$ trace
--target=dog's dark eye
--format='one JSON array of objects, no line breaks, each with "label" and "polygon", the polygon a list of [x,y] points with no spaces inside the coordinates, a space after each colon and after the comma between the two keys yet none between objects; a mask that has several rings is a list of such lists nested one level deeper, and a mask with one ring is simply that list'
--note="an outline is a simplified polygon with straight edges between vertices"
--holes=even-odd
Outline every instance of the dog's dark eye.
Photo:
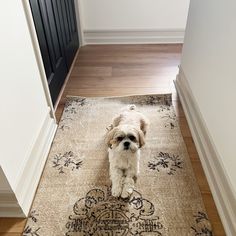
[{"label": "dog's dark eye", "polygon": [[137,139],[132,135],[128,136],[128,137],[131,141],[135,141]]},{"label": "dog's dark eye", "polygon": [[117,141],[119,141],[119,142],[123,140],[125,138],[123,137],[119,136],[121,137],[117,137]]}]

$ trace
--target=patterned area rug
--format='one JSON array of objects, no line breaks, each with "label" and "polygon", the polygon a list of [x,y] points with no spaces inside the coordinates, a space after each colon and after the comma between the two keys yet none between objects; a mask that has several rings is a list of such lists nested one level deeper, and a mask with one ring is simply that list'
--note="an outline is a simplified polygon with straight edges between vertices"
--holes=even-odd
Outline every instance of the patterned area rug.
[{"label": "patterned area rug", "polygon": [[[171,102],[171,94],[165,95],[154,95],[113,98],[90,98],[74,97],[68,98],[41,180],[23,235],[28,236],[55,236],[64,235],[68,236],[81,235],[109,236],[134,235],[168,235],[172,236],[203,235],[212,236],[211,226],[209,222],[193,172],[192,168]],[[141,153],[140,174],[136,184],[136,189],[128,200],[112,198],[108,169],[109,168],[106,147],[104,143],[104,136],[107,128],[111,123],[112,118],[127,104],[136,104],[137,108],[149,118],[150,124],[146,139],[146,144],[142,149]]]}]

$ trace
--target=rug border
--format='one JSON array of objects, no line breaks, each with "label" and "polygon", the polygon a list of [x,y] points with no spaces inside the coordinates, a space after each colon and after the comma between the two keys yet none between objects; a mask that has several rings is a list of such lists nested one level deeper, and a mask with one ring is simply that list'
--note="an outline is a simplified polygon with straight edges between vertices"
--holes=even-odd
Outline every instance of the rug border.
[{"label": "rug border", "polygon": [[97,99],[119,98],[123,98],[139,96],[171,96],[171,100],[172,98],[173,93],[171,91],[170,93],[156,94],[134,94],[130,95],[116,96],[91,96],[91,97],[89,96],[85,97],[87,96],[73,95],[66,95],[66,100],[70,98],[74,98],[78,97],[79,98],[94,99],[96,98]]}]

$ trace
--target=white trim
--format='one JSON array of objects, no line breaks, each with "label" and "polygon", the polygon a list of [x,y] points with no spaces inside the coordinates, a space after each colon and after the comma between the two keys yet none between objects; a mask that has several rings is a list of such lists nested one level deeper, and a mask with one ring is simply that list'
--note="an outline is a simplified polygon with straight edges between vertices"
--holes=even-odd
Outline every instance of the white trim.
[{"label": "white trim", "polygon": [[183,43],[185,30],[181,29],[162,29],[164,30],[152,29],[149,30],[145,29],[125,29],[117,30],[113,29],[99,30],[93,30],[83,30],[84,40],[84,44],[154,44],[177,43]]},{"label": "white trim", "polygon": [[181,101],[194,141],[209,184],[215,202],[227,235],[232,236],[236,235],[236,195],[226,171],[212,139],[193,94],[183,71],[181,66],[177,77],[175,85]]},{"label": "white trim", "polygon": [[0,190],[0,217],[23,217],[25,216],[21,208],[18,203],[14,193],[11,188],[1,167],[0,165],[0,180],[2,184]]},{"label": "white trim", "polygon": [[20,175],[14,193],[11,188],[7,189],[0,189],[0,217],[25,217],[28,215],[40,178],[43,171],[44,166],[55,134],[57,126],[54,120],[50,115],[50,109],[48,109],[45,119],[41,127],[40,132],[32,148],[22,171]]},{"label": "white trim", "polygon": [[38,66],[39,72],[41,77],[42,83],[44,90],[46,98],[48,105],[51,109],[50,113],[54,120],[56,121],[54,106],[53,106],[50,93],[46,75],[45,72],[44,66],[40,49],[36,31],[34,24],[33,18],[30,6],[30,4],[29,0],[22,0],[23,6],[25,13],[28,26],[30,34],[33,47]]},{"label": "white trim", "polygon": [[36,141],[35,142],[22,172],[20,176],[19,175],[19,180],[16,187],[15,194],[19,204],[23,211],[26,217],[27,216],[31,206],[41,175],[52,143],[56,130],[57,126],[54,120],[50,116],[49,109]]},{"label": "white trim", "polygon": [[81,46],[85,45],[84,40],[84,33],[83,35],[84,27],[84,23],[83,18],[84,20],[83,13],[83,4],[82,0],[75,0],[75,6],[77,22],[78,36],[79,36],[80,46]]},{"label": "white trim", "polygon": [[65,90],[67,84],[71,75],[71,73],[73,69],[79,53],[80,48],[79,47],[75,55],[75,56],[71,65],[68,73],[61,89],[57,99],[54,106],[55,111],[56,111],[60,101],[61,101],[62,96]]},{"label": "white trim", "polygon": [[4,198],[8,198],[10,200],[5,201],[1,200],[0,203],[0,217],[25,217],[25,215],[22,210],[17,201],[16,199],[15,201],[15,194],[12,192],[11,194],[10,192],[5,194],[1,192],[1,196],[7,196]]}]

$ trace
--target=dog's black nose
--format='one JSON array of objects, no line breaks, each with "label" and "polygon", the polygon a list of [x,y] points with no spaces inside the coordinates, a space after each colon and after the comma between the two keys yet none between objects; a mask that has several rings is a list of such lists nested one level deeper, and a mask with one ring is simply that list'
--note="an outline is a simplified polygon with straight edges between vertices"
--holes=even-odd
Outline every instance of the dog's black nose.
[{"label": "dog's black nose", "polygon": [[130,144],[130,142],[124,142],[124,146],[127,150],[129,148]]}]

